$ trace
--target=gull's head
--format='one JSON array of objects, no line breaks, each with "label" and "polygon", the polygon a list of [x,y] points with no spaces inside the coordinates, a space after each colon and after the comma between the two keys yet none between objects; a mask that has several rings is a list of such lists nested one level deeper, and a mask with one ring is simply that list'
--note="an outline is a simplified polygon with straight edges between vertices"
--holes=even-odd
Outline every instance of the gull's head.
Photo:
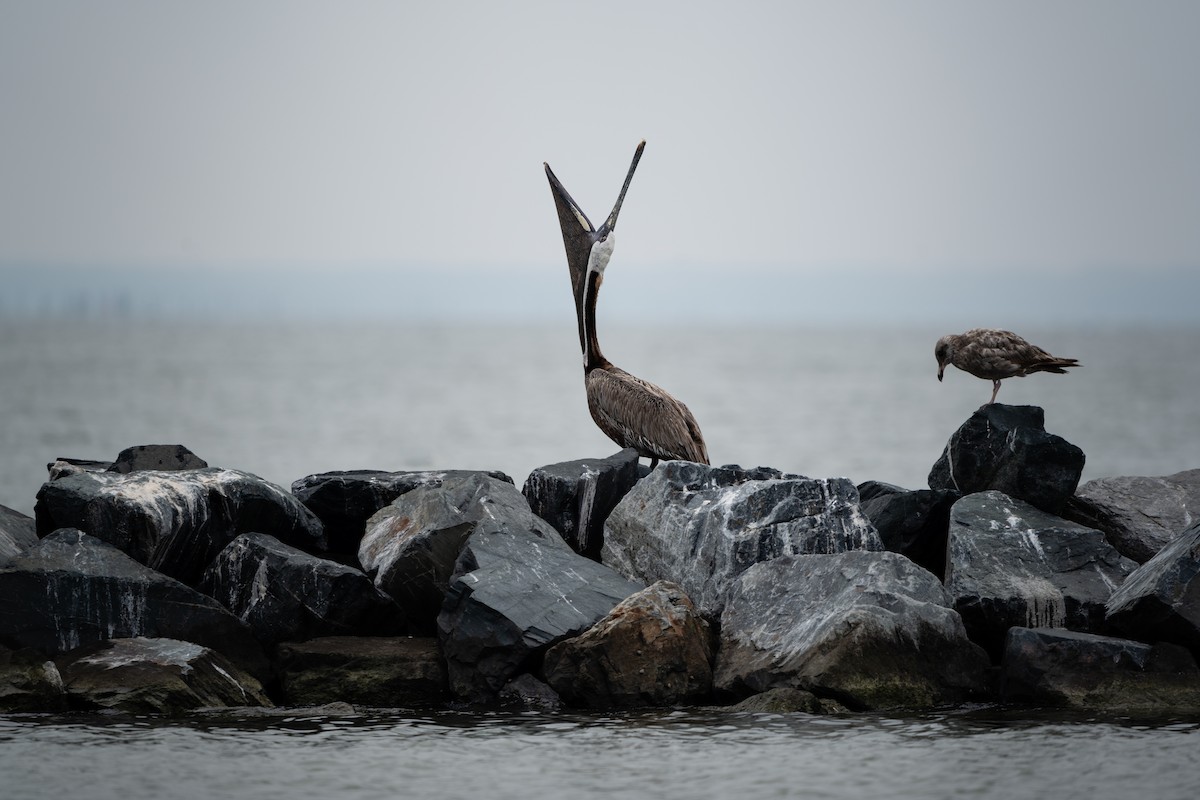
[{"label": "gull's head", "polygon": [[939,339],[935,346],[935,355],[938,365],[937,379],[942,382],[945,368],[952,360],[954,352],[952,336],[948,335]]}]

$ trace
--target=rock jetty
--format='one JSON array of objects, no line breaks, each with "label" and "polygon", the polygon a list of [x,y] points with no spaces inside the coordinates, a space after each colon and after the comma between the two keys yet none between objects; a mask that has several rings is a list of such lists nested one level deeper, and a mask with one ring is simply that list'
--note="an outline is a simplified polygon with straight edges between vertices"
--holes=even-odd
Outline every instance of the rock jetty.
[{"label": "rock jetty", "polygon": [[1045,429],[1043,409],[995,404],[981,408],[951,434],[926,489],[792,474],[769,468],[668,461],[647,472],[631,451],[539,467],[521,485],[499,471],[331,472],[301,477],[287,490],[240,470],[212,466],[181,445],[132,446],[109,461],[67,458],[51,462],[31,519],[0,506],[0,712],[96,710],[174,715],[198,708],[345,704],[405,708],[621,709],[688,705],[833,713],[927,708],[970,701],[1082,709],[1109,714],[1200,714],[1200,469],[1168,476],[1106,478],[1079,486],[1084,452]]}]

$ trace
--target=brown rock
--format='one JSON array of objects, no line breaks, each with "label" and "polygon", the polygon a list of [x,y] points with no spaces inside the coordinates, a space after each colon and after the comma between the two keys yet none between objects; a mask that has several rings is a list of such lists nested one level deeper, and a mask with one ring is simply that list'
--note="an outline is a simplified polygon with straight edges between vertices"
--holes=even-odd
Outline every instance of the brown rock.
[{"label": "brown rock", "polygon": [[659,706],[704,701],[711,692],[713,650],[708,626],[698,615],[691,600],[677,584],[661,580],[621,601],[611,612],[583,634],[552,647],[545,656],[544,670],[547,683],[572,705],[600,708]]}]

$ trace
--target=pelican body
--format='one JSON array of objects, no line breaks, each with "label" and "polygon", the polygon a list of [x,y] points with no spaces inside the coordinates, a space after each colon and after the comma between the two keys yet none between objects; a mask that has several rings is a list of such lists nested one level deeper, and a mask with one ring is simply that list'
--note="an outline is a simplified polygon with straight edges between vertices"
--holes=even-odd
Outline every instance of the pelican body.
[{"label": "pelican body", "polygon": [[640,456],[650,458],[652,469],[660,460],[684,460],[708,464],[708,455],[699,426],[688,408],[661,388],[613,365],[601,352],[596,329],[596,309],[598,293],[615,244],[614,232],[620,209],[645,145],[644,140],[638,146],[617,201],[605,222],[597,230],[554,174],[548,164],[544,165],[556,206],[570,273],[585,375],[585,387],[589,411],[596,425],[620,447],[636,449]]},{"label": "pelican body", "polygon": [[988,404],[994,403],[1002,380],[1009,377],[1022,377],[1035,372],[1047,372],[1065,374],[1066,368],[1079,366],[1077,359],[1056,357],[1009,331],[996,329],[976,328],[961,334],[952,334],[941,337],[934,348],[938,367],[937,377],[941,382],[946,365],[952,365],[977,377],[993,381],[993,392]]}]

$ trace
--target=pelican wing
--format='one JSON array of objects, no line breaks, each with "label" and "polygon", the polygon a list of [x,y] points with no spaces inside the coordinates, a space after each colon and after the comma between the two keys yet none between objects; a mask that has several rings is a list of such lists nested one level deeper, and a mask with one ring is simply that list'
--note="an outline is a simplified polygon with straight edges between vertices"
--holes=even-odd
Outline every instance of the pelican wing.
[{"label": "pelican wing", "polygon": [[590,370],[584,378],[590,411],[595,422],[616,444],[637,449],[643,456],[667,460],[685,460],[708,464],[708,454],[697,422],[687,407],[659,387],[615,367]]}]

